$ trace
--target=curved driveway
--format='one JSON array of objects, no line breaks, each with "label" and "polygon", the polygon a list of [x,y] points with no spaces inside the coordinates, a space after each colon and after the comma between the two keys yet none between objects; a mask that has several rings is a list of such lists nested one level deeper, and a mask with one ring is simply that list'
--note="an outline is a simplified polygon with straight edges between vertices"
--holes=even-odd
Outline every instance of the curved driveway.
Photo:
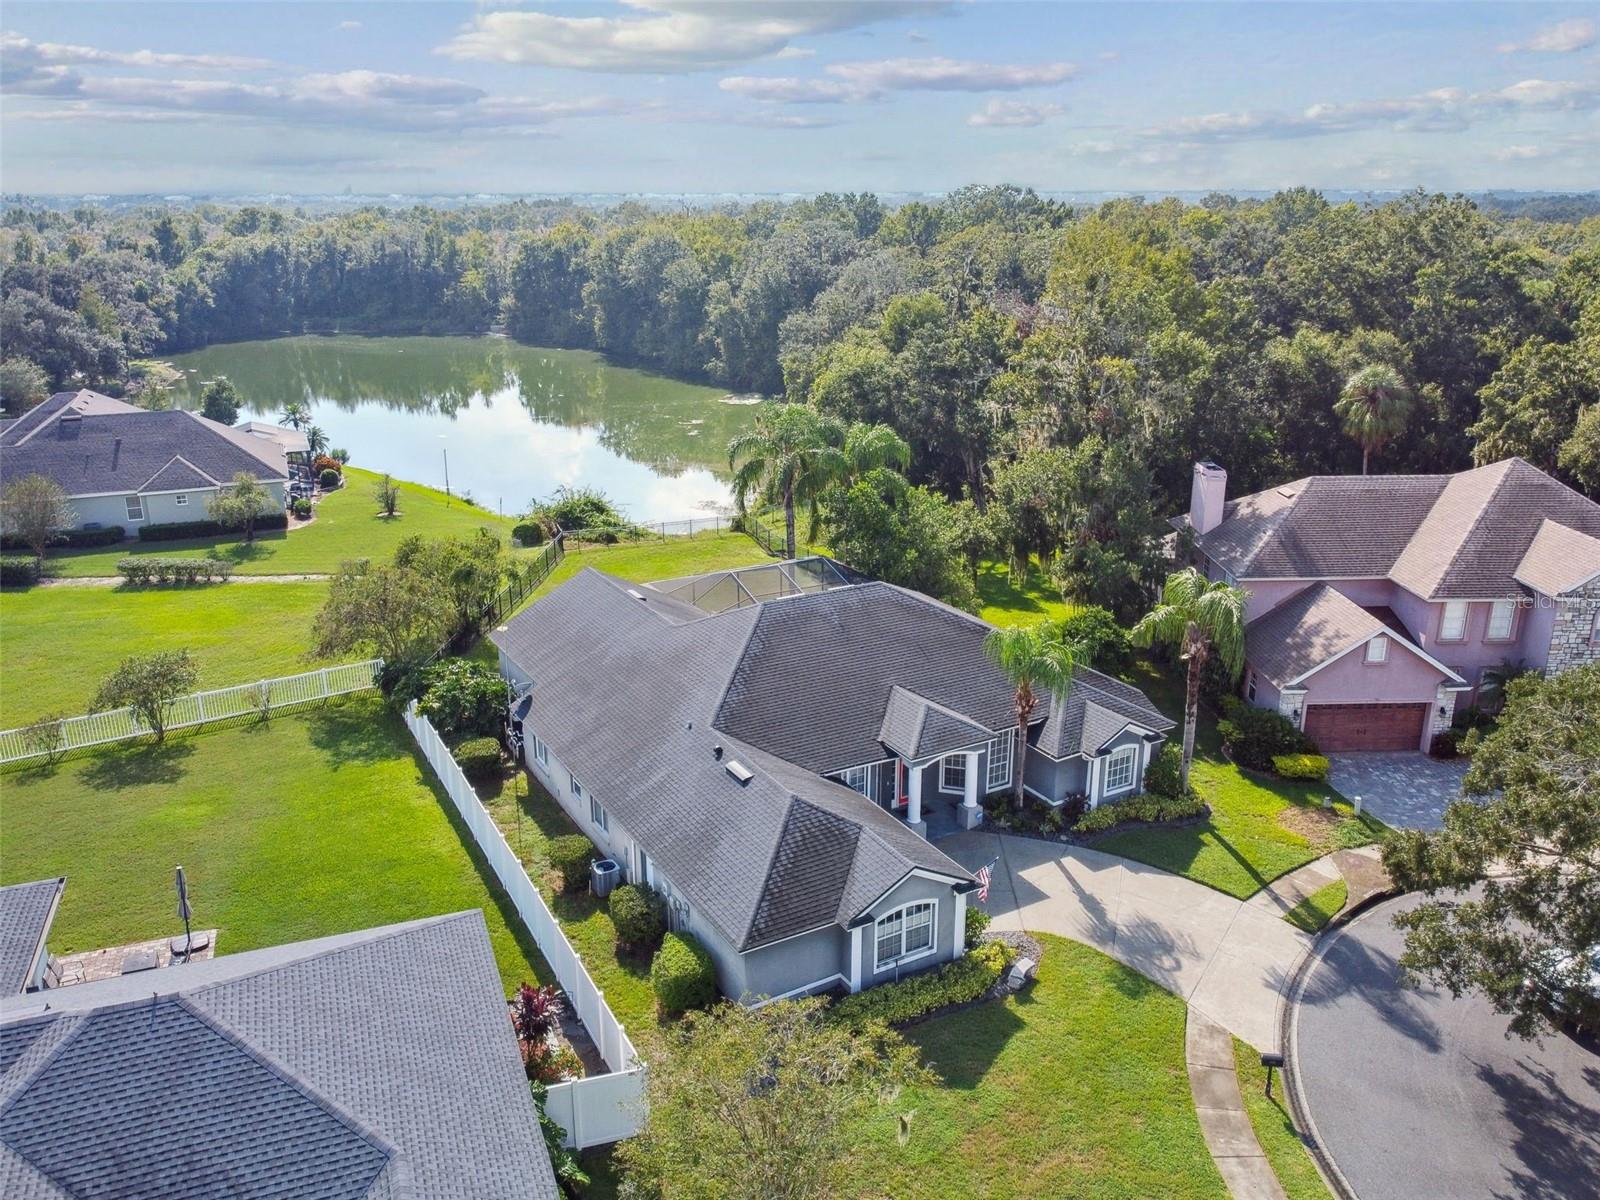
[{"label": "curved driveway", "polygon": [[1402,1200],[1530,1197],[1569,1200],[1600,1197],[1600,1058],[1563,1035],[1547,1035],[1541,1044],[1505,1037],[1506,1021],[1479,999],[1405,988],[1398,980],[1397,961],[1404,935],[1392,925],[1392,915],[1420,902],[1417,897],[1403,897],[1377,906],[1334,935],[1305,975],[1293,1009],[1290,1030],[1290,1064],[1317,1138],[1361,1200]]}]

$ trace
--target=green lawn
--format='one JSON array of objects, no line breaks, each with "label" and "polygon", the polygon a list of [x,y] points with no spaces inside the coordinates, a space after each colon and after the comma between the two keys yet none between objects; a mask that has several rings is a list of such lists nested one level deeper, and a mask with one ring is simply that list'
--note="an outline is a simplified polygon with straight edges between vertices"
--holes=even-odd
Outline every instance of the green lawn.
[{"label": "green lawn", "polygon": [[[1370,843],[1387,835],[1388,828],[1371,815],[1355,816],[1352,807],[1328,785],[1286,780],[1242,769],[1222,757],[1214,716],[1202,708],[1190,781],[1213,811],[1208,821],[1182,828],[1134,830],[1112,834],[1095,842],[1096,848],[1169,870],[1237,897],[1248,897],[1272,880],[1332,850]],[[1141,687],[1160,710],[1177,720],[1182,716],[1182,682],[1143,659],[1129,680]],[[1330,795],[1335,801],[1325,812],[1322,800]],[[1181,739],[1181,725],[1170,736]]]},{"label": "green lawn", "polygon": [[99,587],[60,587],[0,592],[0,727],[14,727],[51,711],[86,713],[101,680],[127,655],[188,647],[199,663],[201,688],[219,687],[308,670],[315,664],[302,657],[310,642],[310,626],[328,591],[325,582],[228,584],[134,590]]},{"label": "green lawn", "polygon": [[186,867],[198,927],[218,927],[220,952],[230,953],[471,908],[483,908],[504,984],[551,979],[547,966],[473,854],[443,795],[400,720],[375,699],[362,699],[256,725],[178,738],[161,747],[112,750],[43,771],[0,776],[4,823],[0,836],[0,883],[67,875],[68,883],[50,944],[58,955],[174,933],[172,865]]},{"label": "green lawn", "polygon": [[1330,1200],[1331,1194],[1307,1149],[1295,1129],[1287,1107],[1282,1071],[1274,1071],[1272,1099],[1265,1096],[1266,1069],[1261,1066],[1259,1053],[1246,1043],[1234,1038],[1236,1068],[1246,1110],[1258,1140],[1289,1200]]},{"label": "green lawn", "polygon": [[222,557],[234,562],[238,571],[245,574],[332,573],[344,559],[363,557],[386,561],[402,538],[415,534],[430,538],[467,534],[484,525],[508,540],[514,522],[422,485],[397,481],[402,496],[395,519],[382,517],[371,492],[381,475],[352,467],[346,469],[346,485],[318,502],[314,521],[291,532],[277,531],[261,534],[250,545],[233,538],[213,538],[194,541],[134,542],[102,549],[56,552],[47,558],[47,569],[59,576],[116,576],[116,560],[127,555]]},{"label": "green lawn", "polygon": [[1030,625],[1043,620],[1060,621],[1079,607],[1064,600],[1059,590],[1042,571],[1031,565],[1024,579],[1014,579],[1006,566],[997,562],[983,564],[979,571],[978,590],[980,603],[979,616],[997,626]]},{"label": "green lawn", "polygon": [[632,582],[651,582],[770,562],[774,561],[748,535],[723,531],[602,547],[590,547],[570,552],[533,594],[534,598],[543,595],[588,566]]},{"label": "green lawn", "polygon": [[616,1016],[637,1041],[656,1025],[655,1003],[648,976],[649,960],[619,953],[614,927],[605,903],[585,892],[566,894],[557,893],[547,853],[548,842],[555,837],[580,832],[545,789],[524,770],[508,769],[500,786],[478,787],[481,798],[565,931],[568,938]]},{"label": "green lawn", "polygon": [[1344,879],[1338,879],[1308,895],[1284,915],[1284,920],[1309,933],[1318,932],[1344,908],[1348,895],[1348,887]]}]

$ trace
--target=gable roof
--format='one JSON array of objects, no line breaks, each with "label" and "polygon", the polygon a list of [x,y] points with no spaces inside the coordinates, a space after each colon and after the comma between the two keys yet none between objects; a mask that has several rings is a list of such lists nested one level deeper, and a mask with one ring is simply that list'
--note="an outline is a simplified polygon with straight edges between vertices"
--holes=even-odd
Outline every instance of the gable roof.
[{"label": "gable roof", "polygon": [[65,882],[64,877],[0,887],[0,996],[21,993],[33,979],[34,970],[44,946]]},{"label": "gable roof", "polygon": [[1513,575],[1517,581],[1550,597],[1556,597],[1583,585],[1600,574],[1600,539],[1567,527],[1545,517]]},{"label": "gable roof", "polygon": [[282,444],[209,420],[194,413],[176,410],[148,411],[93,392],[58,393],[0,433],[0,463],[9,477],[39,474],[55,481],[69,497],[210,487],[227,482],[242,471],[267,481],[287,479],[287,462]]},{"label": "gable roof", "polygon": [[1361,607],[1328,584],[1311,584],[1246,626],[1250,664],[1277,686],[1292,685],[1329,662],[1382,633],[1439,671],[1441,677],[1460,684],[1461,678],[1438,663],[1397,630],[1378,613]]},{"label": "gable roof", "polygon": [[[730,678],[748,655],[748,643],[762,614],[824,597],[798,597],[689,618],[682,603],[587,568],[489,635],[496,646],[531,682],[531,726],[561,762],[647,850],[664,875],[735,948],[747,950],[834,920],[851,917],[859,881],[926,869],[963,883],[971,878],[965,870],[863,796],[768,752],[715,719]],[[752,769],[750,781],[740,784],[724,768],[734,758]],[[881,702],[872,715],[872,732],[880,725]],[[854,588],[825,593],[841,598]]]},{"label": "gable roof", "polygon": [[104,1195],[276,1197],[557,1197],[558,1191],[515,1045],[482,915],[476,910],[66,987],[0,1003],[0,1191],[8,1196],[53,1198]]},{"label": "gable roof", "polygon": [[[1587,535],[1600,537],[1600,507],[1521,459],[1513,458],[1453,475],[1310,477],[1227,503],[1219,526],[1195,539],[1200,550],[1238,579],[1389,578],[1424,599],[1492,599],[1516,592],[1516,570],[1545,518]],[[1179,530],[1190,527],[1187,515],[1172,521]]]},{"label": "gable roof", "polygon": [[1139,689],[1090,668],[1080,668],[1073,677],[1065,700],[1056,699],[1033,745],[1053,758],[1064,758],[1079,754],[1095,756],[1129,724],[1154,733],[1165,733],[1175,727],[1175,722],[1160,712]]},{"label": "gable roof", "polygon": [[896,684],[891,688],[877,740],[895,754],[910,760],[927,758],[984,742],[995,736],[993,731]]}]

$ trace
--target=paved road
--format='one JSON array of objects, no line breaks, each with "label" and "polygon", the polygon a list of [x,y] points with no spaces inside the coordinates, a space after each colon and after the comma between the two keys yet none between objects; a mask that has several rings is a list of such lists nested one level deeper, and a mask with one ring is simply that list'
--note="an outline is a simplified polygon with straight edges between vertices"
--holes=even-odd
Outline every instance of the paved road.
[{"label": "paved road", "polygon": [[1404,942],[1391,917],[1419,900],[1405,896],[1372,909],[1334,936],[1310,970],[1292,1015],[1290,1057],[1318,1139],[1362,1200],[1412,1200],[1522,1197],[1569,1200],[1600,1197],[1600,1058],[1563,1035],[1548,1035],[1541,1045],[1504,1037],[1505,1021],[1479,1000],[1401,986],[1395,962]]},{"label": "paved road", "polygon": [[[1279,997],[1312,940],[1281,919],[1290,902],[1266,892],[1243,902],[1177,875],[1102,852],[978,830],[940,840],[939,847],[971,870],[1000,858],[987,907],[996,929],[1023,929],[1053,933],[1093,946],[1179,995],[1211,1019],[1258,1049],[1275,1050],[1279,1043]],[[1308,874],[1303,891],[1338,877],[1335,869],[1319,862]]]}]

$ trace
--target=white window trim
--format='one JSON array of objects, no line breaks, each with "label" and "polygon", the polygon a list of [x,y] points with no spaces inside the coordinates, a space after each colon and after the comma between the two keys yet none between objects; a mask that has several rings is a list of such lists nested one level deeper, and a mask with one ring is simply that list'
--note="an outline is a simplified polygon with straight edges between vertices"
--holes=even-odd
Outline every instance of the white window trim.
[{"label": "white window trim", "polygon": [[870,796],[869,789],[872,782],[872,768],[869,764],[845,769],[839,776],[841,784],[865,796]]},{"label": "white window trim", "polygon": [[173,493],[173,502],[175,506],[188,506],[188,493]]},{"label": "white window trim", "polygon": [[[1467,601],[1453,600],[1445,602],[1441,615],[1438,638],[1440,642],[1457,642],[1465,640],[1471,605]],[[1459,612],[1459,625],[1455,633],[1449,633],[1449,629],[1453,612]]]},{"label": "white window trim", "polygon": [[534,751],[534,755],[536,762],[543,766],[548,766],[548,747],[536,734],[533,735]]},{"label": "white window trim", "polygon": [[[987,743],[987,761],[985,773],[986,791],[992,792],[1011,785],[1014,766],[1014,736],[1009,732]],[[1002,777],[996,781],[996,766],[1003,764],[1004,768]]]},{"label": "white window trim", "polygon": [[[145,520],[145,512],[142,495],[124,495],[126,521],[133,522],[138,522]],[[134,515],[136,509],[138,515]]]},{"label": "white window trim", "polygon": [[[940,759],[938,775],[938,791],[943,794],[958,795],[964,795],[965,787],[966,751],[948,755]],[[962,782],[954,787],[947,785],[945,778],[946,767],[953,762],[959,763],[962,771]]]},{"label": "white window trim", "polygon": [[582,799],[586,796],[583,787],[576,779],[574,775],[569,770],[569,788],[572,795],[578,799]]},{"label": "white window trim", "polygon": [[[1491,603],[1490,615],[1485,635],[1485,641],[1511,641],[1515,631],[1517,603],[1512,600],[1497,600]],[[1497,632],[1496,625],[1503,613],[1505,619],[1503,631]]]},{"label": "white window trim", "polygon": [[1388,658],[1389,639],[1382,635],[1376,635],[1367,642],[1364,659],[1366,663],[1376,665],[1385,663]]},{"label": "white window trim", "polygon": [[[1136,785],[1138,775],[1137,766],[1140,749],[1136,746],[1124,746],[1116,749],[1107,756],[1104,771],[1104,785],[1102,791],[1102,795],[1111,795],[1130,790]],[[1112,770],[1124,760],[1128,766],[1128,781],[1120,785],[1112,785]]]},{"label": "white window trim", "polygon": [[596,799],[591,794],[588,798],[591,823],[604,832],[609,833],[609,818],[606,808]]},{"label": "white window trim", "polygon": [[[934,898],[908,902],[878,917],[873,923],[874,973],[877,974],[935,954],[938,946],[938,926],[939,900]],[[904,951],[906,929],[904,915],[909,909],[926,907],[930,910],[929,929],[929,944],[925,947],[908,953]],[[899,936],[901,949],[901,954],[886,959],[880,956],[879,926],[897,916],[901,917]]]},{"label": "white window trim", "polygon": [[1256,672],[1250,671],[1247,678],[1247,686],[1246,690],[1247,700],[1253,703],[1256,699],[1257,687]]}]

